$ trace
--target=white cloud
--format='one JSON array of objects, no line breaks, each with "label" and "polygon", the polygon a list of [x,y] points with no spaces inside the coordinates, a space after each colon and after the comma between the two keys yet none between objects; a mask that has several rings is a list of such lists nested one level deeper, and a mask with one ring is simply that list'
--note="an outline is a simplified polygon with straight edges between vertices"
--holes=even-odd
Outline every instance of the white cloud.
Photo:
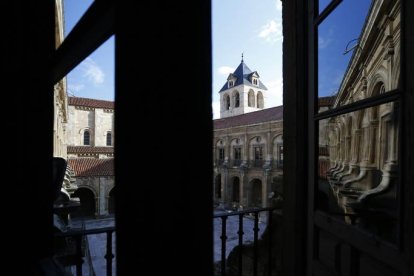
[{"label": "white cloud", "polygon": [[85,86],[84,84],[71,83],[70,85],[68,82],[68,90],[71,92],[78,92],[82,90]]},{"label": "white cloud", "polygon": [[231,73],[233,73],[235,69],[231,67],[227,66],[222,66],[218,68],[218,73],[222,75],[226,75],[226,76]]},{"label": "white cloud", "polygon": [[329,46],[333,40],[332,39],[328,37],[329,38],[325,38],[321,36],[319,36],[318,43],[318,47],[319,49],[323,49]]},{"label": "white cloud", "polygon": [[279,79],[274,81],[266,82],[266,87],[268,88],[267,95],[267,99],[265,105],[266,108],[271,107],[279,106],[283,104],[283,79]]},{"label": "white cloud", "polygon": [[276,7],[277,11],[282,11],[282,1],[280,0],[276,0]]},{"label": "white cloud", "polygon": [[88,58],[82,63],[83,77],[85,77],[91,82],[95,85],[101,84],[104,82],[105,76],[104,72],[103,71],[95,62],[92,58]]},{"label": "white cloud", "polygon": [[279,41],[282,41],[283,37],[282,27],[282,23],[278,20],[270,20],[270,21],[261,27],[259,33],[258,32],[258,37],[265,39],[265,41],[272,43]]},{"label": "white cloud", "polygon": [[217,119],[220,118],[220,101],[213,101],[212,103],[213,115],[213,119]]}]

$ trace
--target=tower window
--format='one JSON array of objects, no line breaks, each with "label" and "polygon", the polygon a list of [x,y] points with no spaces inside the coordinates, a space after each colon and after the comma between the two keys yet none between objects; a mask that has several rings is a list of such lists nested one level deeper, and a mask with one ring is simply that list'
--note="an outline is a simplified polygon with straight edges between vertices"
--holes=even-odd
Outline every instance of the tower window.
[{"label": "tower window", "polygon": [[83,140],[83,144],[86,145],[90,145],[90,132],[87,130],[84,131]]},{"label": "tower window", "polygon": [[235,81],[231,80],[229,81],[228,82],[228,86],[229,88],[234,86],[234,82]]},{"label": "tower window", "polygon": [[239,107],[240,105],[240,97],[239,93],[236,93],[235,96],[235,107]]},{"label": "tower window", "polygon": [[228,95],[226,95],[226,104],[225,102],[226,106],[226,110],[229,110],[230,108],[230,96]]},{"label": "tower window", "polygon": [[106,137],[106,144],[107,146],[111,146],[112,144],[112,136],[111,132],[107,132]]}]

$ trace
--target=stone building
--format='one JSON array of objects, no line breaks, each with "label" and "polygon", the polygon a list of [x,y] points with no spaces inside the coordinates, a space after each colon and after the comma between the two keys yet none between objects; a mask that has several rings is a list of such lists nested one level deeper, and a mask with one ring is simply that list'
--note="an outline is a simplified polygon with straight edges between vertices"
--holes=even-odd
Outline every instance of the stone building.
[{"label": "stone building", "polygon": [[[387,224],[386,235],[391,236],[395,234],[395,221],[398,216],[397,191],[399,124],[398,117],[399,103],[395,101],[369,107],[330,118],[325,134],[328,138],[330,169],[328,176],[328,181],[334,200],[342,212],[357,216],[368,227],[372,227],[373,220],[368,222],[363,217],[379,218],[375,221],[375,231],[385,231],[377,227],[379,223]],[[391,3],[374,0],[360,36],[357,49],[351,59],[344,76],[333,106],[336,108],[392,91],[400,87],[400,43],[401,39],[400,34],[401,4],[399,0]],[[373,22],[377,22],[377,28],[372,28]],[[324,181],[320,181],[321,188],[326,185]]]},{"label": "stone building", "polygon": [[74,195],[80,198],[82,207],[79,216],[94,217],[106,216],[113,212],[114,173],[113,166],[114,151],[113,147],[114,143],[114,102],[94,99],[75,97],[69,97],[68,110],[69,116],[67,129],[68,141],[67,152],[69,165],[73,172],[78,188]]},{"label": "stone building", "polygon": [[[63,78],[54,85],[54,105],[53,128],[53,156],[67,159],[67,142],[68,106],[67,85],[66,78]],[[64,31],[63,2],[60,0],[56,0],[55,5],[55,44],[57,49],[62,42],[64,39]],[[77,188],[74,180],[72,177],[72,173],[69,167],[67,167],[61,191],[62,195],[64,194],[66,199],[70,198],[73,193]]]},{"label": "stone building", "polygon": [[265,109],[267,88],[261,81],[257,71],[251,71],[242,59],[241,63],[233,73],[229,74],[227,80],[220,92],[220,109],[221,119],[214,120],[214,139],[213,143],[214,163],[214,202],[226,208],[264,207],[268,205],[269,198],[273,197],[275,192],[282,193],[281,185],[283,162],[283,143],[282,126],[283,106]]}]

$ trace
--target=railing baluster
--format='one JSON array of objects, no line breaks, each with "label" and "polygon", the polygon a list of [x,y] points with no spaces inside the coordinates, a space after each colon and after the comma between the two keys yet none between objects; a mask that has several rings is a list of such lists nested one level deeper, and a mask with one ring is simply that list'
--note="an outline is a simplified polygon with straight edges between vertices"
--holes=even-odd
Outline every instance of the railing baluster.
[{"label": "railing baluster", "polygon": [[227,216],[223,216],[222,218],[221,216],[222,222],[222,233],[221,238],[222,242],[221,253],[221,275],[224,276],[226,275],[226,270],[225,272],[226,266],[226,242],[227,238],[226,231],[226,224]]},{"label": "railing baluster", "polygon": [[268,230],[267,232],[269,236],[269,240],[268,245],[269,245],[268,256],[268,276],[271,276],[272,274],[272,229],[272,210],[268,210],[268,215],[267,230]]},{"label": "railing baluster", "polygon": [[112,276],[112,260],[114,256],[112,253],[112,236],[113,230],[112,232],[111,230],[106,232],[107,236],[107,242],[106,251],[106,255],[104,256],[106,260],[107,276]]},{"label": "railing baluster", "polygon": [[254,248],[253,267],[253,276],[257,276],[258,270],[258,230],[259,232],[258,223],[259,211],[255,211],[254,216],[254,229],[253,227],[254,235]]},{"label": "railing baluster", "polygon": [[243,231],[243,214],[239,214],[239,228],[238,232],[239,240],[239,244],[238,269],[238,275],[241,276],[242,276],[242,252],[243,236],[244,232]]},{"label": "railing baluster", "polygon": [[82,239],[82,235],[77,235],[73,238],[75,238],[76,248],[76,256],[75,254],[76,262],[76,270],[77,276],[82,276],[82,265],[83,261],[82,256],[82,247],[81,243]]}]

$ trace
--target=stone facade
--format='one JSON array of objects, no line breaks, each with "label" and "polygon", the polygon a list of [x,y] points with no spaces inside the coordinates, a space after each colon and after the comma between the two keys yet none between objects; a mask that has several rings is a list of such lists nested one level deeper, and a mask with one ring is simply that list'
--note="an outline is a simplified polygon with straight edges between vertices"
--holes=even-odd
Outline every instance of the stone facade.
[{"label": "stone facade", "polygon": [[69,109],[68,132],[68,145],[67,150],[69,165],[73,171],[78,189],[75,193],[83,203],[84,208],[83,212],[88,216],[100,217],[110,215],[112,207],[111,207],[113,199],[114,177],[113,163],[114,153],[113,147],[114,143],[114,102],[93,99],[74,97],[69,97]]},{"label": "stone facade", "polygon": [[[68,145],[73,146],[93,146],[97,147],[104,146],[113,146],[114,140],[114,113],[113,102],[92,99],[73,97],[69,97],[69,108],[68,106],[70,120],[68,127]],[[90,136],[89,140],[89,144],[85,145],[85,132],[88,131]],[[107,135],[111,134],[111,143],[107,144]]]},{"label": "stone facade", "polygon": [[267,89],[259,79],[259,75],[256,71],[252,72],[242,60],[235,72],[230,74],[220,93],[220,101],[221,119],[214,120],[213,154],[214,158],[214,201],[216,205],[225,208],[241,209],[251,207],[267,207],[271,199],[282,194],[283,142],[282,116],[283,112],[282,106],[265,109],[266,93]]}]

